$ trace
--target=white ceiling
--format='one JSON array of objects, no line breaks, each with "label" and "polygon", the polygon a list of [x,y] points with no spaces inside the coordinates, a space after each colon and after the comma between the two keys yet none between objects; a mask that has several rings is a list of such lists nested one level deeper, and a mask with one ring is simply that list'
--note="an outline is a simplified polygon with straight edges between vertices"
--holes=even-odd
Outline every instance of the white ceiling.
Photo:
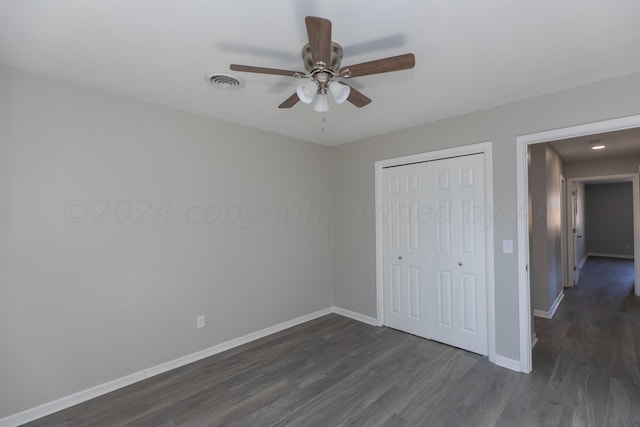
[{"label": "white ceiling", "polygon": [[[180,0],[0,0],[0,64],[14,67],[305,140],[331,145],[342,143],[640,70],[640,24],[640,0],[426,0],[309,0]],[[345,47],[343,66],[413,51],[416,56],[416,69],[350,80],[353,85],[374,101],[360,110],[349,104],[331,105],[331,111],[325,115],[311,111],[311,106],[299,103],[288,111],[276,107],[296,90],[296,79],[277,76],[234,73],[245,81],[243,89],[227,92],[207,85],[202,77],[209,72],[229,72],[229,63],[301,70],[300,50],[306,42],[305,15],[323,16],[333,22],[333,40]]]},{"label": "white ceiling", "polygon": [[[549,143],[565,162],[571,162],[602,159],[615,157],[634,156],[640,156],[640,128],[633,128],[624,130],[566,139],[552,142]],[[594,140],[598,140],[606,147],[601,150],[592,150],[590,142]]]}]

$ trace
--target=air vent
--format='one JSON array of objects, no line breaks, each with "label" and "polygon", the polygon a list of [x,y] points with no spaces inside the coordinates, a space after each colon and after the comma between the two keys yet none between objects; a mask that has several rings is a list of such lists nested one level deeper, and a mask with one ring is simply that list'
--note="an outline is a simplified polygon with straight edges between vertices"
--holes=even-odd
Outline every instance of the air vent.
[{"label": "air vent", "polygon": [[243,84],[241,80],[236,77],[232,75],[220,73],[210,73],[205,76],[205,81],[209,84],[214,87],[223,89],[228,90],[232,90],[239,89]]}]

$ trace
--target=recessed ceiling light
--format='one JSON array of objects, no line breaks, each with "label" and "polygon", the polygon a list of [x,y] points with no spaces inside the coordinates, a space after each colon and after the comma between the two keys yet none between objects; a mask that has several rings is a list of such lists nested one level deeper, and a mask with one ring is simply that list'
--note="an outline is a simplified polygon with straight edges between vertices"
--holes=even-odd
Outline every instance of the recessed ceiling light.
[{"label": "recessed ceiling light", "polygon": [[596,139],[589,141],[592,151],[593,150],[597,150],[604,149],[605,147],[604,143],[603,145],[600,139]]}]

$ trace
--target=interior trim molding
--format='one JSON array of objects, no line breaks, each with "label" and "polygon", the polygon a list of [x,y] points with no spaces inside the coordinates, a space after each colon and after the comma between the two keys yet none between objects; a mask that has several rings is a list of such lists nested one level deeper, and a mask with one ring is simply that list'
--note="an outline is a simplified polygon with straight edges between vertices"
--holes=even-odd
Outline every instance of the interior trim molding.
[{"label": "interior trim molding", "polygon": [[532,350],[534,348],[538,341],[538,339],[534,331],[532,334],[531,343]]},{"label": "interior trim molding", "polygon": [[[334,313],[362,321],[369,317],[342,309],[338,312],[336,307],[329,307],[231,340],[196,352],[110,381],[35,407],[0,419],[0,427],[15,427],[46,416],[140,381],[211,356],[284,330],[329,314]],[[352,317],[343,313],[351,313],[359,318]]]},{"label": "interior trim molding", "polygon": [[381,326],[376,318],[364,315],[360,313],[345,309],[337,306],[334,306],[331,308],[333,313],[358,321],[371,325],[376,326]]},{"label": "interior trim molding", "polygon": [[496,355],[495,360],[495,364],[501,367],[509,369],[518,372],[520,372],[520,361],[502,356],[500,355]]},{"label": "interior trim molding", "polygon": [[[527,151],[528,145],[606,132],[640,127],[640,114],[605,120],[517,136],[515,140],[516,148],[516,168],[517,202],[518,213],[517,217],[518,267],[518,297],[520,352],[520,371],[527,373],[532,370],[531,356],[532,352],[531,341],[531,305],[529,275],[529,234],[527,213],[528,209],[528,172]],[[635,213],[640,211],[640,197],[634,197],[634,253],[640,253],[640,218]],[[631,174],[634,187],[633,191],[635,195],[639,193],[639,179],[637,174]],[[635,276],[640,278],[640,263],[635,263]],[[640,296],[640,281],[636,281],[635,294]]]},{"label": "interior trim molding", "polygon": [[[560,292],[556,299],[549,310],[550,311],[539,310],[535,309],[533,310],[534,316],[543,318],[548,319],[552,319],[556,311],[564,297],[564,292]],[[535,332],[533,335],[535,336]],[[533,344],[532,347],[533,349]]]}]

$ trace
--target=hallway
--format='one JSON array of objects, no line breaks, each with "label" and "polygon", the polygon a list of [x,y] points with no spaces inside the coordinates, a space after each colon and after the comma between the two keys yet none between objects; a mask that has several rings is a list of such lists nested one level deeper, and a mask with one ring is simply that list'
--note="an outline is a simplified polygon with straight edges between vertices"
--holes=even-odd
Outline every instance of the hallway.
[{"label": "hallway", "polygon": [[541,409],[547,408],[548,421],[556,420],[561,425],[640,425],[640,298],[633,294],[633,260],[590,257],[581,270],[579,286],[565,290],[565,296],[552,321],[536,317],[534,326],[538,341],[533,352],[533,370],[530,380],[539,387],[540,393],[529,394],[526,398],[535,400],[530,407],[536,407],[535,414],[529,414],[530,420],[540,422]]}]

